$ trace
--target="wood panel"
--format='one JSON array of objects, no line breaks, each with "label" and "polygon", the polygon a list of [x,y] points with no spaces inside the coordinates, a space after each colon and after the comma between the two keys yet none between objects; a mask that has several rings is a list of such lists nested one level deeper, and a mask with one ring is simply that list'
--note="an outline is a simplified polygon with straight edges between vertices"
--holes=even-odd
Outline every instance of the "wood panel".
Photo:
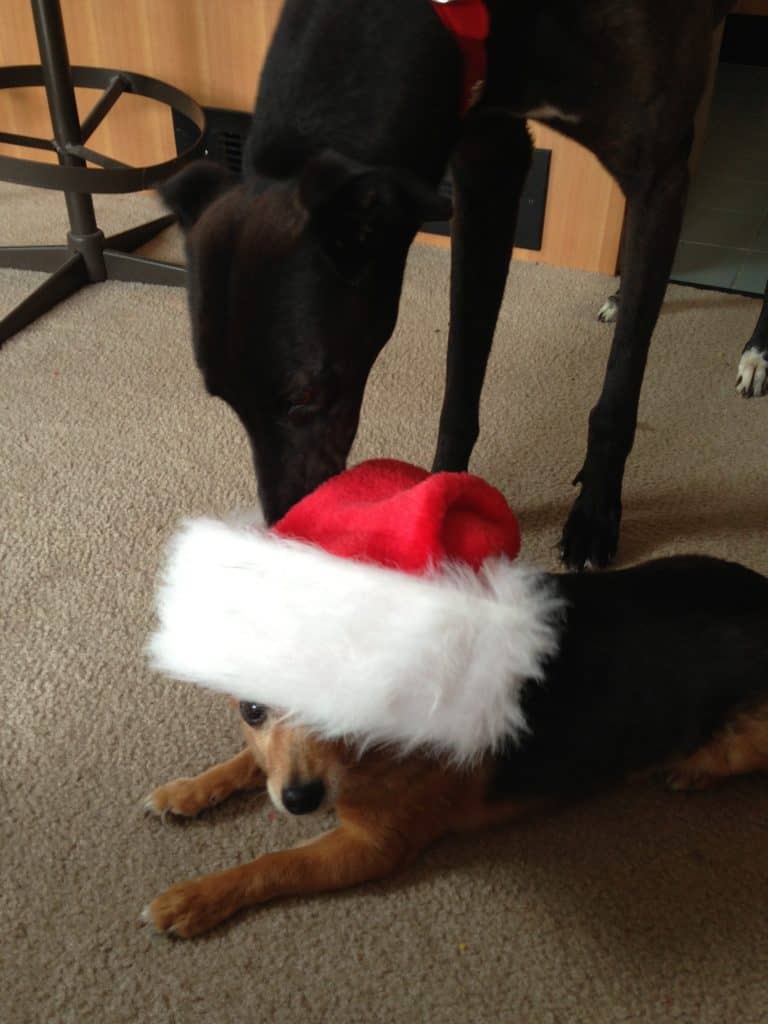
[{"label": "wood panel", "polygon": [[544,124],[530,122],[535,146],[552,150],[548,195],[541,251],[515,249],[514,258],[612,274],[616,272],[625,205],[623,194],[619,187],[593,154],[573,141],[565,138]]},{"label": "wood panel", "polygon": [[[247,111],[252,107],[261,68],[283,0],[61,0],[71,62],[138,71],[168,82],[191,94],[200,104]],[[541,124],[532,125],[537,144],[552,149],[549,199],[545,219],[543,249],[539,252],[516,250],[517,258],[612,273],[616,267],[624,204],[617,186],[590,153]],[[168,110],[150,101],[123,96],[89,144],[130,164],[151,164],[170,157],[175,150]],[[35,63],[39,61],[29,0],[3,0],[0,64]],[[42,90],[15,90],[0,94],[0,124],[13,132],[50,137],[51,131]],[[82,114],[95,102],[96,93],[80,90],[77,97]],[[29,157],[32,151],[2,147],[1,151]],[[46,158],[37,151],[34,158]]]}]

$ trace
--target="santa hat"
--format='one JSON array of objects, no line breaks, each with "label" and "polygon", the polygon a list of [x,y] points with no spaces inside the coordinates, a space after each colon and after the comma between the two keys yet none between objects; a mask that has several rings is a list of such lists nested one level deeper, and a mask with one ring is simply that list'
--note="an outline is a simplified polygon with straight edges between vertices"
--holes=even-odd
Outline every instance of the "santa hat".
[{"label": "santa hat", "polygon": [[328,481],[298,504],[270,531],[203,518],[185,523],[172,542],[157,600],[159,624],[148,646],[153,666],[169,675],[274,708],[326,738],[346,738],[362,745],[386,743],[405,751],[421,748],[464,762],[517,737],[526,728],[520,700],[523,684],[543,678],[545,661],[556,652],[561,603],[549,578],[515,562],[520,543],[518,525],[502,494],[477,477],[462,473],[433,474],[393,460],[368,461]]}]

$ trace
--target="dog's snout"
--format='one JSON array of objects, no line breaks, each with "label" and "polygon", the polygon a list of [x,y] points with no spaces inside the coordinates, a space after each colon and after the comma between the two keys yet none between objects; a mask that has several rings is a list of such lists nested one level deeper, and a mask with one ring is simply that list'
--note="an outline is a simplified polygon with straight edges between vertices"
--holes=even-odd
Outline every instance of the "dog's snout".
[{"label": "dog's snout", "polygon": [[282,802],[287,811],[293,814],[298,815],[310,813],[318,809],[325,795],[325,788],[322,780],[315,780],[305,784],[287,786],[283,788],[281,795]]}]

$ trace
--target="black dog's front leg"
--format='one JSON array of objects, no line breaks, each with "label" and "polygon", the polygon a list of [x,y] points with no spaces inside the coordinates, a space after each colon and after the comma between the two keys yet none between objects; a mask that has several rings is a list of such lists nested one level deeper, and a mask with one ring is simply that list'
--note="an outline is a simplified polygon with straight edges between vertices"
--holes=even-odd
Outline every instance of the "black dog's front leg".
[{"label": "black dog's front leg", "polygon": [[583,468],[573,482],[581,484],[581,491],[566,522],[561,543],[561,556],[568,568],[603,567],[611,562],[617,550],[621,513],[621,494],[625,462],[634,441],[639,399],[651,336],[659,314],[680,231],[688,180],[686,145],[682,145],[662,169],[641,178],[620,178],[628,203],[620,302],[617,322],[602,392],[590,415],[588,447]]},{"label": "black dog's front leg", "polygon": [[465,471],[479,430],[479,406],[485,371],[507,278],[514,240],[519,201],[531,161],[532,144],[524,122],[499,113],[477,111],[468,117],[452,163],[455,192],[455,207],[452,231],[451,320],[448,344],[446,386],[433,470],[438,471]]},{"label": "black dog's front leg", "polygon": [[759,397],[768,393],[768,284],[767,282],[762,310],[754,332],[743,351],[738,368],[737,392],[746,398]]}]

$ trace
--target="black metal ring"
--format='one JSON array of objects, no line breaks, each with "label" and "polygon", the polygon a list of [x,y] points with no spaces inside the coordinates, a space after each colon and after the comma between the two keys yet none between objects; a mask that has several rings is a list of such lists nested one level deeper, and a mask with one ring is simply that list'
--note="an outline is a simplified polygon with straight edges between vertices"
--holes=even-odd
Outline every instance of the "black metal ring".
[{"label": "black metal ring", "polygon": [[[159,183],[198,154],[202,148],[206,117],[201,107],[188,95],[162,81],[132,72],[93,67],[75,66],[70,69],[74,87],[106,89],[118,74],[125,82],[125,92],[160,102],[192,121],[198,129],[196,140],[181,153],[169,160],[148,167],[134,168],[95,168],[60,166],[16,157],[0,156],[0,180],[37,187],[87,194],[126,193],[148,189]],[[0,68],[0,89],[44,86],[43,69],[38,65],[20,65]]]}]

